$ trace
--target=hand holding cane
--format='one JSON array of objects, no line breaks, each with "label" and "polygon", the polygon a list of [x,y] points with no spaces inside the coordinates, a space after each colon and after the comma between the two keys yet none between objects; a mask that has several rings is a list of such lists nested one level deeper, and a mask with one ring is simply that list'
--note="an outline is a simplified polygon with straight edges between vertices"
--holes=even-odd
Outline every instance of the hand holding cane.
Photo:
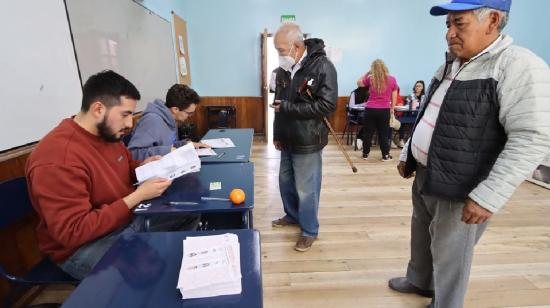
[{"label": "hand holding cane", "polygon": [[[354,165],[349,156],[335,132],[330,123],[326,117],[322,117],[325,124],[329,129],[332,135],[336,141],[338,145],[346,160],[352,169],[353,173],[357,173],[357,169]],[[312,94],[310,90],[307,86],[307,81],[304,81],[304,82],[300,88],[300,90],[305,91],[310,98],[313,98]]]}]

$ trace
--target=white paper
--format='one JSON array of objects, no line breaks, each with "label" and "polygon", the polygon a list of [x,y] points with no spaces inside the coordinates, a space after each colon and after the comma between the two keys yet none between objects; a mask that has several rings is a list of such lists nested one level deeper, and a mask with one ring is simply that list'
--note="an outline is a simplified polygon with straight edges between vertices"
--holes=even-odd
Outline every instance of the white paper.
[{"label": "white paper", "polygon": [[184,77],[188,74],[187,69],[185,57],[181,57],[179,58],[180,70],[180,74]]},{"label": "white paper", "polygon": [[230,138],[218,138],[216,139],[207,139],[201,140],[201,143],[207,144],[213,148],[225,148],[236,147]]},{"label": "white paper", "polygon": [[239,294],[242,292],[240,260],[240,248],[237,235],[228,233],[221,235],[190,237],[183,241],[183,255],[177,287],[180,291],[183,299],[190,298],[209,297],[222,295]]},{"label": "white paper", "polygon": [[200,171],[201,163],[192,143],[189,143],[165,155],[162,159],[151,162],[139,167],[135,170],[138,183],[140,183],[150,178],[157,177],[165,178],[170,180],[191,172],[196,172]]},{"label": "white paper", "polygon": [[209,186],[209,190],[221,190],[222,188],[222,183],[220,182],[210,182]]},{"label": "white paper", "polygon": [[211,148],[198,148],[200,149],[196,149],[198,156],[213,156],[218,154]]},{"label": "white paper", "polygon": [[181,54],[181,55],[185,55],[185,50],[184,46],[183,39],[182,35],[178,35],[178,40],[179,50]]}]

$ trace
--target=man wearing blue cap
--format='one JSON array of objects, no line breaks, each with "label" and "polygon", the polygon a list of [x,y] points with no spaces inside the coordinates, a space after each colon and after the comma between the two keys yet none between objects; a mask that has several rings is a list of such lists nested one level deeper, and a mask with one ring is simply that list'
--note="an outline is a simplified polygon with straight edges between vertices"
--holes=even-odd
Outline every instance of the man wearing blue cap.
[{"label": "man wearing blue cap", "polygon": [[502,209],[517,187],[541,162],[550,150],[550,127],[547,122],[550,115],[550,71],[546,63],[527,49],[512,45],[512,37],[501,33],[507,22],[512,0],[454,0],[447,4],[435,6],[429,11],[433,16],[446,15],[448,52],[445,64],[440,67],[433,78],[426,98],[415,125],[412,136],[402,151],[398,168],[400,175],[406,178],[417,172],[412,189],[413,210],[411,230],[411,254],[406,277],[393,278],[389,282],[390,288],[403,293],[413,293],[433,298],[430,307],[462,307],[469,277],[474,246],[482,234],[492,214]]}]

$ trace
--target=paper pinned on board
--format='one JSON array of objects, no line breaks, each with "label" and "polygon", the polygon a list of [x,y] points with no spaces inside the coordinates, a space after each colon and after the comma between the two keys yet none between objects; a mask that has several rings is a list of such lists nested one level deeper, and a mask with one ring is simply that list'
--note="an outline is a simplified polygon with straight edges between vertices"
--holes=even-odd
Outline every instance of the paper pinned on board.
[{"label": "paper pinned on board", "polygon": [[183,40],[183,36],[181,35],[182,34],[178,35],[178,42],[179,50],[181,54],[181,55],[185,55],[185,49]]}]

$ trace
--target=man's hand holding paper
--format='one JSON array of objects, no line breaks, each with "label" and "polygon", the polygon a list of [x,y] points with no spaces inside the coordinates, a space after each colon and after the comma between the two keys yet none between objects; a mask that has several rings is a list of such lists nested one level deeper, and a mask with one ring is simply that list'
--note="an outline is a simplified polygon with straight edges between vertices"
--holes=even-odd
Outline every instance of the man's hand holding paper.
[{"label": "man's hand holding paper", "polygon": [[158,177],[171,180],[181,176],[187,173],[200,171],[201,162],[192,143],[189,143],[167,154],[160,159],[154,160],[137,168],[136,169],[136,176],[139,184],[151,178]]}]

